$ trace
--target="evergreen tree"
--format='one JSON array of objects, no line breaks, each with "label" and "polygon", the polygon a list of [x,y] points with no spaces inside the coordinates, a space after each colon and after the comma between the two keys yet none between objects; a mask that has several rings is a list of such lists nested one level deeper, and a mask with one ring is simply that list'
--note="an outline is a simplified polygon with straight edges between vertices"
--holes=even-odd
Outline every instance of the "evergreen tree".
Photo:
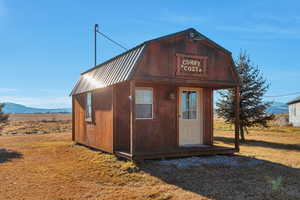
[{"label": "evergreen tree", "polygon": [[[258,68],[253,66],[247,53],[243,51],[241,51],[238,58],[235,62],[235,67],[238,74],[240,78],[241,87],[240,88],[240,102],[238,102],[240,105],[240,119],[239,130],[241,141],[245,143],[245,137],[244,133],[248,132],[247,128],[257,125],[260,125],[267,128],[267,122],[273,119],[274,115],[267,114],[266,110],[272,102],[263,102],[263,95],[268,91],[269,85]],[[225,91],[219,92],[221,98],[217,103],[217,107],[216,111],[219,116],[225,119],[225,122],[233,124],[235,121],[235,99],[234,90],[230,89]]]},{"label": "evergreen tree", "polygon": [[[8,114],[4,114],[2,110],[2,109],[4,106],[4,104],[0,104],[0,125],[2,124],[3,123],[7,122],[9,115]],[[1,130],[1,126],[0,126],[0,130]]]}]

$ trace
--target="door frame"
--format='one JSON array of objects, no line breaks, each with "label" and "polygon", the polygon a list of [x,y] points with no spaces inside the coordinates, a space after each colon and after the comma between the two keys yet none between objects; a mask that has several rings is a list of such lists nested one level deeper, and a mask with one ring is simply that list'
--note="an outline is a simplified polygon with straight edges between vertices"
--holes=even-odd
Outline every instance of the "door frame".
[{"label": "door frame", "polygon": [[180,131],[180,118],[179,118],[181,110],[180,108],[181,104],[180,99],[181,91],[185,89],[188,90],[192,90],[190,91],[196,90],[199,94],[198,101],[199,105],[198,106],[199,112],[197,116],[198,119],[199,117],[200,125],[200,137],[203,137],[200,139],[201,143],[200,145],[203,145],[204,143],[204,107],[203,109],[204,103],[203,88],[197,87],[178,86],[177,89],[177,107],[176,105],[177,110],[176,114],[177,122],[177,146],[183,148],[189,146],[184,145],[180,145],[179,137]]}]

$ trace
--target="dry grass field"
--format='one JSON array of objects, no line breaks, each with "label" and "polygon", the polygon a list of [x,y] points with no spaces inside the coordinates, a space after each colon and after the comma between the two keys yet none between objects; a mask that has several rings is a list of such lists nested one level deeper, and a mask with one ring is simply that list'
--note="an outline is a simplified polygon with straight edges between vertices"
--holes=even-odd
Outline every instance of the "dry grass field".
[{"label": "dry grass field", "polygon": [[[279,127],[273,126],[269,129],[253,128],[247,136],[248,143],[241,145],[241,152],[235,156],[202,157],[205,159],[223,159],[228,161],[226,162],[200,164],[192,163],[185,165],[165,165],[163,161],[146,161],[136,164],[119,159],[112,155],[93,150],[79,145],[75,145],[71,140],[70,127],[70,118],[46,117],[34,117],[30,120],[17,120],[16,116],[4,128],[0,137],[0,200],[37,200],[41,199],[50,200],[73,200],[86,199],[90,200],[103,199],[192,199],[300,199],[300,129],[288,127]],[[231,127],[218,120],[215,124],[215,143],[219,145],[232,145],[233,132]],[[9,129],[13,129],[13,123],[17,123],[16,128],[17,134],[7,134]],[[42,134],[26,134],[36,128]],[[177,160],[183,163],[192,162],[191,159]],[[235,164],[227,162],[233,158],[239,161]]]},{"label": "dry grass field", "polygon": [[38,134],[51,133],[70,132],[72,127],[71,122],[71,114],[62,114],[58,113],[60,114],[11,114],[7,123],[1,126],[0,127],[0,136],[3,135],[11,135]]}]

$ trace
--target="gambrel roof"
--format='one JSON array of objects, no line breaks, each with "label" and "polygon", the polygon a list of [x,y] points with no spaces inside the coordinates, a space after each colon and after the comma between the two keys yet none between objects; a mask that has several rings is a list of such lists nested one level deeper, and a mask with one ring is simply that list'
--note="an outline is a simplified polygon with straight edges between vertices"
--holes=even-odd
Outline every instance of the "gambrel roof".
[{"label": "gambrel roof", "polygon": [[86,71],[81,74],[80,78],[73,89],[70,95],[74,95],[113,85],[124,81],[131,80],[132,75],[137,64],[139,60],[143,55],[145,49],[149,43],[182,34],[191,33],[194,40],[204,40],[216,48],[231,56],[231,52],[214,42],[205,36],[194,29],[190,28],[185,30],[147,41],[119,55],[110,59],[109,60],[94,67]]}]

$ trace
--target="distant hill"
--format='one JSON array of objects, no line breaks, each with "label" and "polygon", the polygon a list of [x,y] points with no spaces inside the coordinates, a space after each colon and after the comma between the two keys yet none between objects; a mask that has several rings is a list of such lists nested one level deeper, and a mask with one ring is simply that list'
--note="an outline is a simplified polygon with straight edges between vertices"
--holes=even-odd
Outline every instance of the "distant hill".
[{"label": "distant hill", "polygon": [[[288,105],[285,103],[279,102],[275,102],[267,108],[267,113],[274,114],[284,114],[288,113]],[[215,107],[216,109],[216,104]]]},{"label": "distant hill", "polygon": [[[4,106],[3,111],[5,113],[71,113],[71,108],[63,108],[53,109],[37,108],[29,107],[19,104],[12,103],[8,102],[6,102]],[[278,102],[274,102],[267,110],[268,113],[279,114],[288,113],[288,106],[286,103]]]},{"label": "distant hill", "polygon": [[286,103],[278,102],[274,102],[267,110],[268,113],[279,114],[289,113],[288,112],[288,105]]},{"label": "distant hill", "polygon": [[71,108],[61,108],[55,109],[37,108],[29,107],[19,104],[7,102],[5,102],[4,105],[3,112],[6,113],[71,113]]}]

